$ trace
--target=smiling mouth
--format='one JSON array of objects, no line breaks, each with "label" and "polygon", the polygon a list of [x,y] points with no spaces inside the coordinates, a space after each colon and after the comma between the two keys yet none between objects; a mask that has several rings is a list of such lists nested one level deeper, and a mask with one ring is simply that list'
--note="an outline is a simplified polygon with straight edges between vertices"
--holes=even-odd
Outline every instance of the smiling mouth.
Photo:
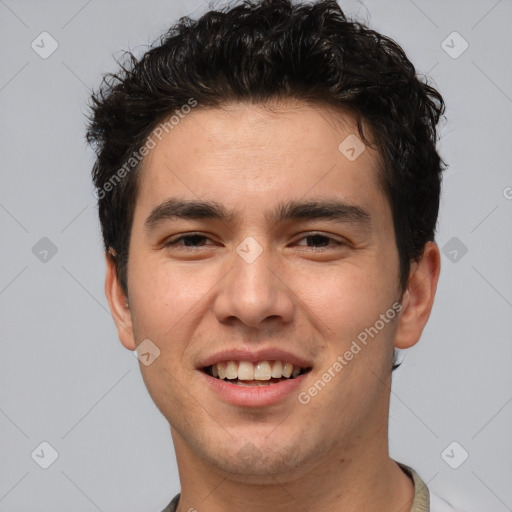
[{"label": "smiling mouth", "polygon": [[202,370],[209,376],[235,385],[248,387],[257,386],[267,386],[294,379],[310,371],[311,367],[304,368],[297,366],[285,361],[262,361],[254,363],[247,361],[223,361],[203,368]]}]

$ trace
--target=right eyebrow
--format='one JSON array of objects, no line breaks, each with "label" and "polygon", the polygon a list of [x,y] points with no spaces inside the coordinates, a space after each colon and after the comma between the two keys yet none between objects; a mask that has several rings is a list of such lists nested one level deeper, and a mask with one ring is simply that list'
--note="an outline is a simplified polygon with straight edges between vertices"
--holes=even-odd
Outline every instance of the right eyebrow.
[{"label": "right eyebrow", "polygon": [[224,206],[214,201],[203,201],[182,199],[173,197],[154,208],[145,221],[145,226],[147,230],[151,230],[161,223],[167,220],[182,219],[194,220],[197,219],[213,219],[228,223],[236,222],[237,216],[233,213],[226,210]]}]

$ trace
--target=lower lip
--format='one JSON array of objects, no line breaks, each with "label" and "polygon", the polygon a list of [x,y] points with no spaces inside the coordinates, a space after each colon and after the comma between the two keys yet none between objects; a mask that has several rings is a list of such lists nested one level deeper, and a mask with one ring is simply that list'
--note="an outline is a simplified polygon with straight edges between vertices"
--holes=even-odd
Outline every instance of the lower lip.
[{"label": "lower lip", "polygon": [[297,394],[297,390],[309,372],[301,375],[295,378],[264,386],[240,386],[236,384],[232,384],[220,379],[210,376],[201,370],[200,372],[210,387],[222,400],[234,405],[244,407],[263,407],[275,404],[284,400],[293,394]]}]

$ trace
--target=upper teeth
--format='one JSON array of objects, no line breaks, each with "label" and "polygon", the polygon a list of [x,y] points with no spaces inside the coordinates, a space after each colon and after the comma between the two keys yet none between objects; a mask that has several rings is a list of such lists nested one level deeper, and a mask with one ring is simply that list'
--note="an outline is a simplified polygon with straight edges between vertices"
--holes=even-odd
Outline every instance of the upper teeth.
[{"label": "upper teeth", "polygon": [[247,361],[235,361],[231,360],[217,363],[211,366],[213,376],[222,379],[256,380],[269,380],[272,378],[291,377],[295,377],[299,375],[301,368],[288,362],[276,361],[261,361],[254,364]]}]

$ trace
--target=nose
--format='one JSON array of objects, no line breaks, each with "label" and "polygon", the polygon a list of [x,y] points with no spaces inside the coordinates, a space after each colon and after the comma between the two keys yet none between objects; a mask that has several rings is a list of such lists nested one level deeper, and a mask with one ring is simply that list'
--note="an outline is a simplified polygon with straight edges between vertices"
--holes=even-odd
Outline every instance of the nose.
[{"label": "nose", "polygon": [[233,324],[239,322],[249,327],[260,328],[278,323],[285,324],[291,322],[294,312],[294,303],[291,283],[287,283],[285,274],[279,270],[280,266],[276,256],[272,255],[270,249],[264,249],[254,260],[248,258],[242,252],[233,254],[232,267],[220,284],[212,308],[219,322]]}]

